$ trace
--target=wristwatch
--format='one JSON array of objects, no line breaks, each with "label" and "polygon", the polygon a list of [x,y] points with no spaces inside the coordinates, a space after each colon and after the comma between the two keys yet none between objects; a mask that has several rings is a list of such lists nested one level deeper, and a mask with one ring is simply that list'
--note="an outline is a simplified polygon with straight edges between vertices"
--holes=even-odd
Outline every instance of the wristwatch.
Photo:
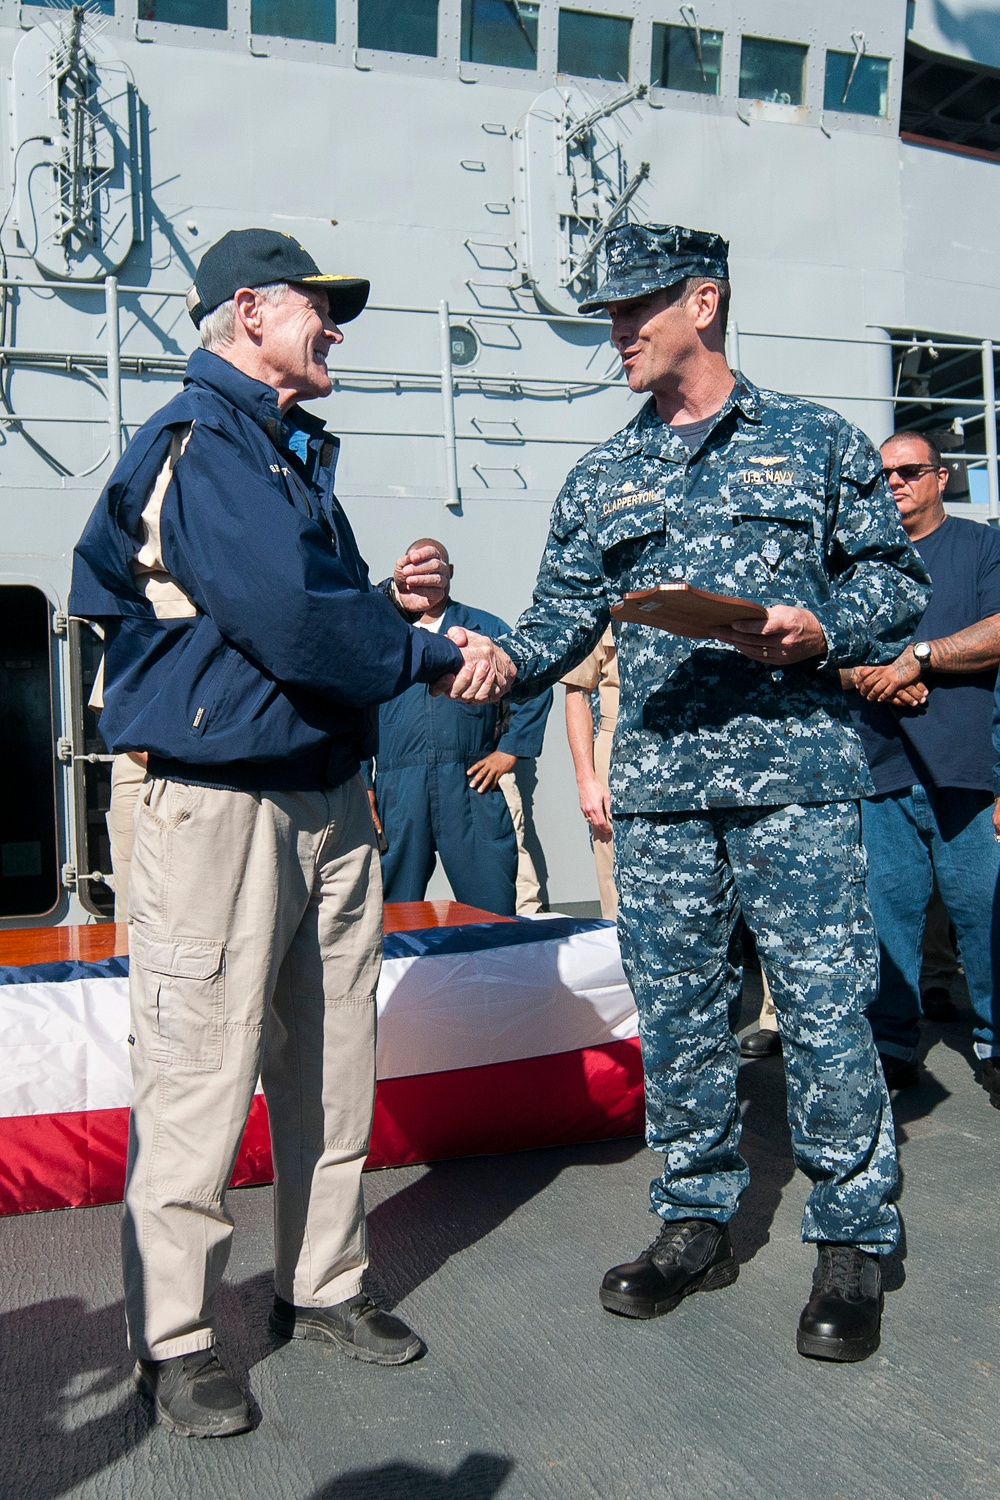
[{"label": "wristwatch", "polygon": [[921,670],[929,668],[931,662],[932,648],[929,642],[918,642],[913,644],[911,648]]}]

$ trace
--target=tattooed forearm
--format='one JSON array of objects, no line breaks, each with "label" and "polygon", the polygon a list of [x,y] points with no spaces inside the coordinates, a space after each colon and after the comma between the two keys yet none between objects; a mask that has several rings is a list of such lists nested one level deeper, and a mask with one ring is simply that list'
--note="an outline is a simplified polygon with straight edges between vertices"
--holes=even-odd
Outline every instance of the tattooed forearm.
[{"label": "tattooed forearm", "polygon": [[994,615],[951,635],[931,642],[930,670],[942,673],[968,673],[987,670],[1000,664],[1000,615]]}]

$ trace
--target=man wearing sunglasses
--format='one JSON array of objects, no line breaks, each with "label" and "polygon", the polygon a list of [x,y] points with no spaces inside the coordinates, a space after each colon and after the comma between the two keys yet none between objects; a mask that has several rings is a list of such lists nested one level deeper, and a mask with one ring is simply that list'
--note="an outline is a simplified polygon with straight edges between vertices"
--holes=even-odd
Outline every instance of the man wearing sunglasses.
[{"label": "man wearing sunglasses", "polygon": [[881,949],[881,987],[869,1016],[889,1088],[913,1087],[919,1080],[920,958],[925,916],[935,876],[957,934],[975,1019],[974,1037],[982,1081],[994,1106],[1000,1108],[1000,1018],[996,1017],[993,976],[1000,956],[992,909],[1000,870],[1000,848],[993,835],[991,715],[1000,653],[1000,536],[995,529],[945,514],[943,498],[949,475],[933,442],[920,432],[899,432],[882,445],[883,470],[904,527],[931,574],[934,592],[915,639],[890,664],[857,667],[841,674],[846,686],[856,689],[852,712],[868,757],[877,795],[862,803],[863,836],[869,859],[869,892]]}]

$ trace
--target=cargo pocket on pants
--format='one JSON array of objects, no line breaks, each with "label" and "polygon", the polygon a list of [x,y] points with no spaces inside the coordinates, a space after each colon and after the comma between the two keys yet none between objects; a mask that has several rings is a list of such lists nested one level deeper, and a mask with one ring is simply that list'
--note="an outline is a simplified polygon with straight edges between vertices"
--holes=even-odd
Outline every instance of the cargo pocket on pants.
[{"label": "cargo pocket on pants", "polygon": [[151,1034],[149,1054],[154,1061],[181,1065],[200,1071],[215,1071],[222,1067],[225,1011],[224,972],[225,944],[220,941],[180,938],[160,938],[143,931],[137,923],[132,925],[130,939],[130,961],[143,971],[143,990],[150,1015]]}]

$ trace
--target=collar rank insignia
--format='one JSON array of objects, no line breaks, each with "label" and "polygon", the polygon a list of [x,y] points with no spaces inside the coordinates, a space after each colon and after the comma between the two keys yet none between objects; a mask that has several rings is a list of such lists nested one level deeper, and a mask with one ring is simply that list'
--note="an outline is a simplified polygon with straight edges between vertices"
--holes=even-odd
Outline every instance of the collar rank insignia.
[{"label": "collar rank insignia", "polygon": [[767,540],[761,549],[761,556],[770,568],[775,568],[781,557],[781,548],[780,543],[773,537]]}]

